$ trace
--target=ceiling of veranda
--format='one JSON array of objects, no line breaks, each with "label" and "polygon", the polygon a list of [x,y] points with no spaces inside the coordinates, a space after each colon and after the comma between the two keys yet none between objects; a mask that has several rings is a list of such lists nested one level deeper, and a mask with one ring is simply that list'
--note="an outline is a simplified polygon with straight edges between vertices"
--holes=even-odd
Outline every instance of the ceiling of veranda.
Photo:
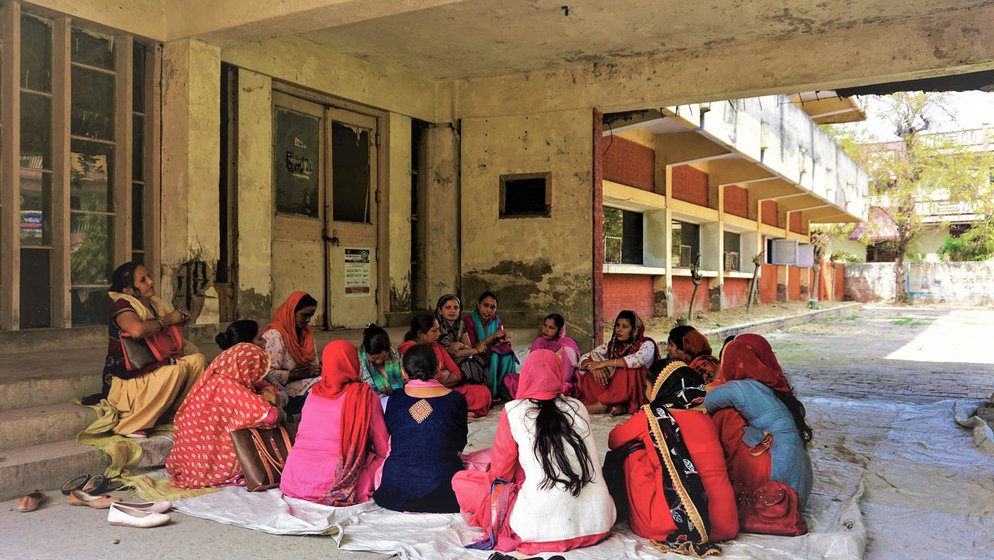
[{"label": "ceiling of veranda", "polygon": [[[413,9],[324,28],[300,31],[299,36],[347,55],[428,78],[468,78],[505,75],[582,64],[603,63],[625,58],[662,57],[686,52],[688,56],[729,46],[769,41],[772,50],[778,40],[863,27],[871,34],[875,26],[918,18],[936,18],[956,12],[977,10],[994,5],[991,0],[803,0],[786,2],[782,0],[535,0],[529,1],[469,0]],[[978,40],[989,40],[989,31],[978,30]],[[832,57],[832,44],[825,44],[825,57]]]}]

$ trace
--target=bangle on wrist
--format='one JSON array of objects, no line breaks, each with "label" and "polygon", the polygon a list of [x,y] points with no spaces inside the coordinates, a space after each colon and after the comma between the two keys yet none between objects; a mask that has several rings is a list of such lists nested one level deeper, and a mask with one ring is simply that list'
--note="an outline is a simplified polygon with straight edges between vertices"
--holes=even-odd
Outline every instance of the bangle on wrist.
[{"label": "bangle on wrist", "polygon": [[162,330],[166,328],[166,322],[165,317],[158,317],[157,320],[160,326],[160,330]]}]

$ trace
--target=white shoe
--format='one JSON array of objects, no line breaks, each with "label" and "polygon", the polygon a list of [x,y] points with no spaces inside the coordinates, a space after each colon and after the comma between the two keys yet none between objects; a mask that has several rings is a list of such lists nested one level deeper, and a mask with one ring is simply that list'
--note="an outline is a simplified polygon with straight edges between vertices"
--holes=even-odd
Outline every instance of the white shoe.
[{"label": "white shoe", "polygon": [[170,518],[168,515],[121,505],[117,503],[111,504],[108,516],[108,522],[112,525],[125,526],[139,528],[149,528],[159,526],[169,522]]},{"label": "white shoe", "polygon": [[118,502],[118,506],[124,506],[135,509],[155,513],[164,513],[170,510],[172,506],[171,501],[157,501],[127,502]]}]

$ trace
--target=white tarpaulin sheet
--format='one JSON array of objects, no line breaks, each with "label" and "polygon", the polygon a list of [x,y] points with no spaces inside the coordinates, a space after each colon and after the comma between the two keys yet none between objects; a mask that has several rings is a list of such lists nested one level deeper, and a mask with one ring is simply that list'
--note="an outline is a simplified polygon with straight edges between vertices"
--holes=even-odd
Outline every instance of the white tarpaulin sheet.
[{"label": "white tarpaulin sheet", "polygon": [[[816,478],[806,514],[811,533],[795,538],[744,534],[722,545],[724,559],[855,559],[864,556],[884,558],[974,558],[994,556],[994,461],[973,446],[971,433],[954,424],[952,401],[925,405],[828,398],[803,399],[816,437],[810,449]],[[177,502],[176,509],[184,513],[276,534],[324,534],[333,536],[340,550],[373,552],[407,559],[486,558],[489,553],[464,549],[464,545],[483,536],[480,530],[468,527],[459,515],[395,513],[369,504],[347,508],[333,508],[282,497],[278,490],[251,494],[238,487],[230,489]],[[563,553],[571,560],[658,558],[664,556],[620,524],[609,539],[594,547]],[[493,438],[497,414],[471,424],[468,451],[488,446]],[[600,451],[605,452],[607,434],[619,419],[599,415],[593,422]]]}]

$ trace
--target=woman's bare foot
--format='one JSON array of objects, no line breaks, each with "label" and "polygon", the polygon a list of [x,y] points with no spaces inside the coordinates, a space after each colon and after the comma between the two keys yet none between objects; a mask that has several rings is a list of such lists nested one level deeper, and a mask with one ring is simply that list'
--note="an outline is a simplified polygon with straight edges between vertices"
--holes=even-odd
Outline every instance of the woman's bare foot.
[{"label": "woman's bare foot", "polygon": [[614,405],[610,407],[609,412],[611,416],[618,416],[626,414],[626,408],[621,405]]},{"label": "woman's bare foot", "polygon": [[603,414],[609,412],[609,407],[602,403],[597,402],[589,405],[585,405],[587,410],[589,414]]}]

